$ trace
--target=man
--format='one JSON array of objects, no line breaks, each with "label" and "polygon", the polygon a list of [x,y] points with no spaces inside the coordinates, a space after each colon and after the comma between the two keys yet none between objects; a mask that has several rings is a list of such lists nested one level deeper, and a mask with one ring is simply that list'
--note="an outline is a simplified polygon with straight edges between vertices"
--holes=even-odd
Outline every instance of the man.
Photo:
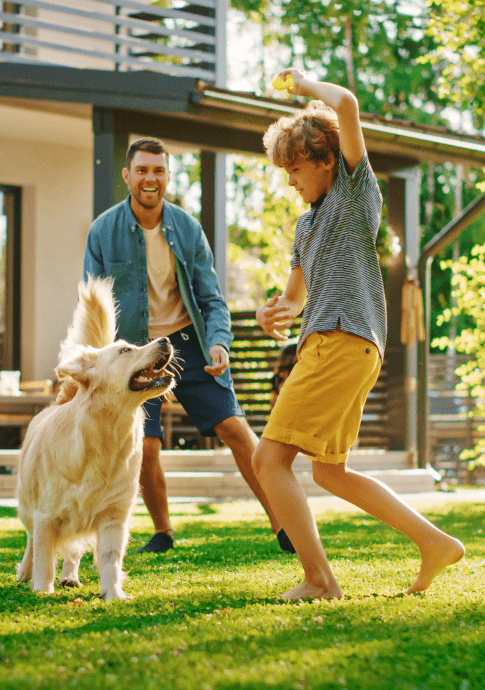
[{"label": "man", "polygon": [[[230,328],[230,315],[219,289],[211,251],[200,224],[180,208],[164,199],[169,180],[168,155],[163,143],[157,139],[139,139],[128,148],[123,176],[130,193],[126,200],[103,213],[93,222],[88,236],[84,265],[84,275],[113,276],[115,297],[119,305],[118,336],[135,344],[143,344],[151,339],[168,336],[177,351],[182,370],[177,377],[176,396],[203,436],[216,436],[232,450],[239,470],[265,509],[282,549],[293,553],[293,547],[275,517],[252,469],[251,458],[258,441],[246,421],[236,398],[229,370],[229,349],[233,338]],[[160,426],[161,399],[155,399],[145,406],[147,414],[140,482],[142,494],[155,526],[155,536],[139,551],[162,552],[172,548],[174,531],[170,522],[165,477],[159,460],[163,433]]]}]

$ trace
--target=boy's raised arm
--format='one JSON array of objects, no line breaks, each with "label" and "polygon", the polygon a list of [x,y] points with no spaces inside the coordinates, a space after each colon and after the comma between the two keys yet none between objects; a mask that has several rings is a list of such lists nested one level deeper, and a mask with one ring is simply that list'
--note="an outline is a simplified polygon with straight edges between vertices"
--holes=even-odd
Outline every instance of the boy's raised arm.
[{"label": "boy's raised arm", "polygon": [[295,85],[288,89],[291,94],[304,96],[320,100],[336,112],[339,123],[340,148],[347,165],[348,170],[351,174],[365,153],[365,144],[360,124],[359,107],[356,97],[346,88],[327,82],[319,82],[309,79],[302,70],[291,68],[281,72],[280,76],[284,79],[290,73]]}]

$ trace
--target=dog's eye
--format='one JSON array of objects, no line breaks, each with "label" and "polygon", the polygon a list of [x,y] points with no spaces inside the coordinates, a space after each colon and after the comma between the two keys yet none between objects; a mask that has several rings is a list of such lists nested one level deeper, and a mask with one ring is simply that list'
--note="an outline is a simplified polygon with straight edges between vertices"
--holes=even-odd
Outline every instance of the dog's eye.
[{"label": "dog's eye", "polygon": [[132,348],[125,347],[120,350],[120,354],[127,353],[127,352],[131,352],[132,350]]}]

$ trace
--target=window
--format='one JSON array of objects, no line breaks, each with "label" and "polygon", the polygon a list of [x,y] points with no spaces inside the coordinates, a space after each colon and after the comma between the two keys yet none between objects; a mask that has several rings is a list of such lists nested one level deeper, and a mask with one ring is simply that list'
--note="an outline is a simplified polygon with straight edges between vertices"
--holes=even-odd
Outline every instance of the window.
[{"label": "window", "polygon": [[20,219],[21,189],[16,187],[0,185],[0,369],[20,369]]}]

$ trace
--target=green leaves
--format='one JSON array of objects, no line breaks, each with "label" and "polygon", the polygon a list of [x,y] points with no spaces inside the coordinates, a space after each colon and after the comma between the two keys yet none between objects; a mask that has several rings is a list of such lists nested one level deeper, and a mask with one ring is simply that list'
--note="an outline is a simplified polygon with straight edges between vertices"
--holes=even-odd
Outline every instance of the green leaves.
[{"label": "green leaves", "polygon": [[[318,0],[287,0],[283,3],[272,0],[232,0],[232,7],[244,13],[253,21],[258,11],[258,23],[262,24],[266,54],[257,72],[271,70],[270,64],[278,55],[278,64],[289,64],[309,70],[317,78],[341,84],[355,92],[363,112],[407,118],[420,122],[444,124],[438,113],[448,102],[438,98],[435,88],[443,67],[443,59],[436,55],[425,70],[418,61],[437,49],[437,44],[433,35],[427,31],[430,15],[425,7],[411,8],[412,3],[407,4],[407,12],[399,0],[341,0],[337,3]],[[269,85],[262,82],[261,91],[273,95],[268,91]]]},{"label": "green leaves", "polygon": [[446,64],[438,80],[438,91],[440,98],[452,101],[459,108],[465,108],[473,113],[476,127],[485,126],[485,91],[483,77],[485,70],[485,0],[429,0],[431,15],[426,33],[437,43],[436,48],[423,58],[420,62],[434,65],[442,57],[446,59]]},{"label": "green leaves", "polygon": [[232,156],[232,171],[230,188],[232,207],[236,210],[230,226],[229,271],[230,306],[239,309],[252,309],[266,300],[271,291],[284,291],[289,275],[295,225],[298,218],[305,208],[297,192],[288,186],[284,171],[269,164],[261,157]]},{"label": "green leaves", "polygon": [[[475,401],[475,410],[469,415],[479,419],[485,418],[485,245],[477,245],[471,251],[471,257],[462,256],[456,261],[442,261],[441,268],[452,270],[452,295],[455,300],[455,307],[445,309],[439,318],[438,323],[449,322],[454,315],[467,317],[470,323],[469,327],[463,329],[452,342],[448,337],[433,340],[432,345],[442,348],[453,347],[459,352],[470,355],[470,361],[455,370],[461,381],[458,389],[466,391]],[[473,448],[461,454],[462,459],[470,460],[469,466],[470,470],[477,464],[485,465],[485,440],[482,436]]]}]

